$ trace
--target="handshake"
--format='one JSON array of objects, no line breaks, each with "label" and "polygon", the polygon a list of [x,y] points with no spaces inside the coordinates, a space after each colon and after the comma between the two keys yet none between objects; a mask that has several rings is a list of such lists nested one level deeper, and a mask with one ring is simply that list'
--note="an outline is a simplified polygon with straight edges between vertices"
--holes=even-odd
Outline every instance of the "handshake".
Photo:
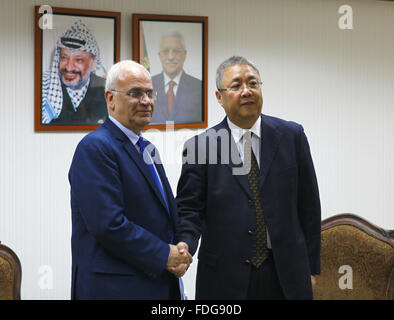
[{"label": "handshake", "polygon": [[193,259],[188,250],[188,245],[184,242],[180,242],[176,245],[169,244],[170,248],[170,252],[169,257],[167,263],[167,270],[172,273],[178,278],[182,277],[186,272],[193,260]]}]

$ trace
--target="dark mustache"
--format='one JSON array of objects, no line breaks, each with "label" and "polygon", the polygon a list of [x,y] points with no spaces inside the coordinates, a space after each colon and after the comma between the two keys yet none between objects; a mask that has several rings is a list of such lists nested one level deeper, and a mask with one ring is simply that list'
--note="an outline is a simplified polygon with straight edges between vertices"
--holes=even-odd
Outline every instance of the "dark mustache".
[{"label": "dark mustache", "polygon": [[78,74],[78,75],[82,76],[81,72],[75,71],[69,71],[66,69],[61,69],[60,72],[62,75],[67,72],[68,73]]}]

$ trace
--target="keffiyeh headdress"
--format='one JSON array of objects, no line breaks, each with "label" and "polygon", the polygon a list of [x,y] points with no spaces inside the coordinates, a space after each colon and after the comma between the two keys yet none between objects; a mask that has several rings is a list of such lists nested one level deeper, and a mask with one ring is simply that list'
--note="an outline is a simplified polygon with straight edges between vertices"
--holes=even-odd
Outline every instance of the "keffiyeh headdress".
[{"label": "keffiyeh headdress", "polygon": [[[51,65],[51,69],[43,74],[42,85],[42,123],[47,124],[58,117],[61,111],[63,102],[63,96],[59,71],[60,51],[63,47],[72,50],[77,50],[91,53],[97,60],[96,69],[92,72],[96,74],[104,69],[101,62],[100,51],[96,40],[94,36],[87,27],[81,20],[77,20],[59,39],[56,45],[54,57]],[[87,90],[83,90],[82,96],[79,94],[77,101],[81,102]],[[69,94],[72,89],[68,88]]]}]

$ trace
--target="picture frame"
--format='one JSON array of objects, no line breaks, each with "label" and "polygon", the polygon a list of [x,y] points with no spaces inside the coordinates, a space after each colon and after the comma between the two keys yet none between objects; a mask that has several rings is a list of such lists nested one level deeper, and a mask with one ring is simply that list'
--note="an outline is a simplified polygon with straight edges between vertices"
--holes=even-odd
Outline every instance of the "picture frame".
[{"label": "picture frame", "polygon": [[35,6],[35,98],[34,105],[35,131],[84,131],[97,129],[107,116],[107,111],[104,92],[106,73],[112,65],[120,60],[120,24],[121,16],[120,12],[114,12],[42,6]]},{"label": "picture frame", "polygon": [[160,129],[166,129],[166,124],[170,124],[174,129],[189,128],[206,128],[208,119],[207,115],[208,33],[208,17],[202,16],[189,16],[142,14],[132,14],[132,44],[133,60],[145,66],[151,73],[153,87],[157,94],[151,123],[144,128],[147,129],[153,128]]}]

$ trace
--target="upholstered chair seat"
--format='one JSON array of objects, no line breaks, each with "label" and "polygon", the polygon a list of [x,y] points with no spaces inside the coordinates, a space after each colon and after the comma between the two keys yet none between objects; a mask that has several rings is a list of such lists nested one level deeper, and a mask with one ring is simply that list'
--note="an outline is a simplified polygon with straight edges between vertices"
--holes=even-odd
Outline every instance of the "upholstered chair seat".
[{"label": "upholstered chair seat", "polygon": [[392,231],[384,230],[353,214],[340,214],[327,219],[322,222],[321,271],[321,275],[317,277],[317,283],[314,292],[314,299],[335,300],[382,300],[393,299],[394,242]]},{"label": "upholstered chair seat", "polygon": [[20,300],[21,274],[21,265],[19,260],[17,256],[11,249],[4,245],[0,245],[0,300]]}]

